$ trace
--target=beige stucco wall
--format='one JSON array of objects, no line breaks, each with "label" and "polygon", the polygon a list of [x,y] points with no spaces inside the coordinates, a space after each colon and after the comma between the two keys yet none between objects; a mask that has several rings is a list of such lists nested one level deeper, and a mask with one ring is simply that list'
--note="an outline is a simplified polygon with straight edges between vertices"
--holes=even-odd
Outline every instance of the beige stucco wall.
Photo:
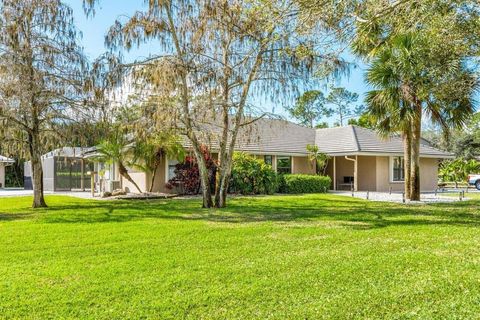
[{"label": "beige stucco wall", "polygon": [[5,188],[5,167],[3,163],[0,163],[0,188]]},{"label": "beige stucco wall", "polygon": [[[168,189],[165,186],[167,181],[166,178],[166,174],[167,170],[166,165],[166,160],[164,156],[161,161],[160,165],[156,173],[153,190],[153,192],[158,192],[167,193],[172,191]],[[148,181],[151,181],[151,175],[148,175]]]},{"label": "beige stucco wall", "polygon": [[311,175],[315,174],[315,166],[313,162],[309,161],[308,157],[292,157],[292,167],[293,165],[292,172],[294,174],[311,174]]},{"label": "beige stucco wall", "polygon": [[376,157],[376,173],[377,191],[389,191],[390,187],[392,188],[392,191],[400,191],[404,190],[404,183],[398,182],[390,182],[391,178],[390,167],[390,158],[385,156],[380,157]]},{"label": "beige stucco wall", "polygon": [[358,156],[358,191],[375,191],[377,188],[377,183],[376,178],[377,180],[376,163],[376,156]]},{"label": "beige stucco wall", "polygon": [[[390,171],[390,158],[386,156],[358,156],[358,187],[359,191],[389,191],[391,186],[393,191],[404,191],[404,183],[391,182]],[[436,189],[438,176],[438,159],[424,158],[420,158],[420,167],[421,191],[432,191]],[[338,185],[342,183],[344,176],[354,176],[354,163],[348,160],[343,156],[336,157],[336,168],[337,172],[336,177],[338,189],[342,188]],[[334,165],[334,158],[331,158],[327,167],[326,174],[332,178],[332,190],[334,176],[333,171]],[[355,158],[353,156],[349,158]]]},{"label": "beige stucco wall", "polygon": [[[377,157],[376,165],[377,183],[377,191],[389,191],[389,188],[392,187],[392,191],[404,191],[404,182],[391,182],[390,161],[390,157]],[[432,191],[436,189],[438,184],[438,159],[430,158],[420,158],[420,173],[421,191]]]},{"label": "beige stucco wall", "polygon": [[[147,180],[147,175],[143,172],[135,172],[129,171],[129,174],[134,181],[138,185],[142,192],[146,191],[147,185],[148,185]],[[122,176],[121,181],[122,189],[128,192],[137,193],[138,193],[138,191],[136,187],[130,182],[124,178]]]},{"label": "beige stucco wall", "polygon": [[354,176],[354,162],[346,159],[343,155],[338,157],[332,157],[329,162],[327,170],[328,175],[332,178],[332,187],[333,189],[334,178],[335,180],[333,171],[336,167],[336,179],[337,189],[341,189],[345,187],[340,185],[344,182],[344,177],[348,176]]},{"label": "beige stucco wall", "polygon": [[439,160],[431,158],[420,158],[420,167],[421,191],[432,191],[438,188],[438,170]]}]

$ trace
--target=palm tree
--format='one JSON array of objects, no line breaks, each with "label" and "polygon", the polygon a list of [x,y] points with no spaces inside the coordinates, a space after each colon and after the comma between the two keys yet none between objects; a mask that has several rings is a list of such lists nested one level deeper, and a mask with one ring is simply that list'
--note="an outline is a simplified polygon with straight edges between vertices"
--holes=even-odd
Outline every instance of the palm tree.
[{"label": "palm tree", "polygon": [[425,116],[448,135],[450,128],[463,125],[474,110],[473,106],[472,97],[477,88],[476,78],[465,66],[464,62],[454,56],[448,60],[432,61],[432,53],[429,49],[428,44],[419,33],[410,33],[394,37],[375,50],[374,58],[367,72],[366,81],[376,89],[367,94],[368,111],[376,120],[380,132],[387,136],[393,133],[401,133],[404,141],[405,177],[405,191],[408,199],[415,200],[420,200],[420,168],[419,164],[422,122]]},{"label": "palm tree", "polygon": [[316,173],[319,174],[325,175],[325,171],[327,167],[330,157],[326,154],[321,152],[318,147],[319,146],[313,145],[307,145],[307,147],[308,157],[310,161],[315,163],[316,169]]},{"label": "palm tree", "polygon": [[185,157],[185,151],[183,147],[176,136],[174,136],[169,133],[158,133],[154,135],[151,135],[146,139],[136,142],[132,148],[133,156],[130,162],[129,161],[130,166],[135,167],[143,172],[151,174],[150,186],[149,186],[148,191],[152,193],[155,182],[157,171],[161,164],[161,161],[164,156],[177,159],[179,161],[183,161]]},{"label": "palm tree", "polygon": [[127,138],[125,134],[119,130],[115,130],[113,134],[107,139],[102,141],[97,147],[97,152],[101,155],[97,157],[98,162],[99,161],[110,164],[115,164],[118,166],[119,174],[135,186],[135,187],[141,194],[142,191],[135,181],[130,176],[126,167],[132,152],[132,144]]}]

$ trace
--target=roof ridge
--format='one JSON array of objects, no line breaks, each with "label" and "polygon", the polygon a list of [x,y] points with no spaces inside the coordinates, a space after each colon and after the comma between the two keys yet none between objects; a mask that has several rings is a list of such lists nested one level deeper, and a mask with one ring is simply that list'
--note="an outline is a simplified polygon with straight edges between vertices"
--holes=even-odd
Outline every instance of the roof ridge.
[{"label": "roof ridge", "polygon": [[358,141],[358,137],[356,131],[356,127],[354,125],[350,125],[350,127],[351,127],[354,140],[354,142],[356,146],[356,151],[361,151],[361,149]]}]

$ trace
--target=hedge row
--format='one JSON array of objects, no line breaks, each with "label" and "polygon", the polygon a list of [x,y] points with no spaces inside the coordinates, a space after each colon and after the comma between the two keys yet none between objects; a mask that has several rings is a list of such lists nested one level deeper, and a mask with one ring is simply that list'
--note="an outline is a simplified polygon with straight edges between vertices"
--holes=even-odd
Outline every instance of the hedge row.
[{"label": "hedge row", "polygon": [[291,194],[312,193],[323,193],[328,191],[330,187],[332,182],[330,177],[326,176],[320,176],[301,174],[290,174],[288,175],[284,175],[280,184],[280,192],[285,193]]}]

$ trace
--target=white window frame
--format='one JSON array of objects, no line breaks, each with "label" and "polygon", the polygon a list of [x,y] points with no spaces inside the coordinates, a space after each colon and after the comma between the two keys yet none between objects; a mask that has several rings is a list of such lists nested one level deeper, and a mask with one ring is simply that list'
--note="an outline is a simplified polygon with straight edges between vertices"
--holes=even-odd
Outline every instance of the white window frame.
[{"label": "white window frame", "polygon": [[[402,156],[390,156],[389,159],[389,163],[390,183],[398,183],[400,184],[405,182],[405,178],[404,176],[404,180],[394,180],[394,159],[397,158],[405,158]],[[405,173],[404,171],[404,175],[405,177]]]}]

